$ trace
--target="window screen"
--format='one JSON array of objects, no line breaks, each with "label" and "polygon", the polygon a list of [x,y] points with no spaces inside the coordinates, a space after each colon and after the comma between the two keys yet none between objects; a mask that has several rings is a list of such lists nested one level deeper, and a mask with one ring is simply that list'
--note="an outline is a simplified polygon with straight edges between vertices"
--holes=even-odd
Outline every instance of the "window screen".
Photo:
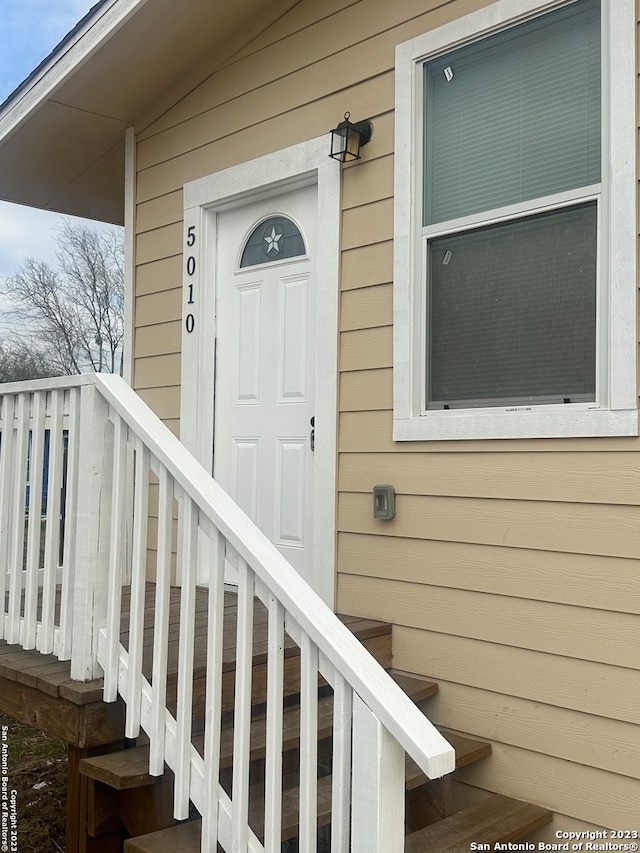
[{"label": "window screen", "polygon": [[510,402],[581,402],[595,399],[596,254],[597,211],[595,202],[432,240],[429,244],[430,324],[427,353],[429,408],[457,407],[467,405],[503,405]]}]

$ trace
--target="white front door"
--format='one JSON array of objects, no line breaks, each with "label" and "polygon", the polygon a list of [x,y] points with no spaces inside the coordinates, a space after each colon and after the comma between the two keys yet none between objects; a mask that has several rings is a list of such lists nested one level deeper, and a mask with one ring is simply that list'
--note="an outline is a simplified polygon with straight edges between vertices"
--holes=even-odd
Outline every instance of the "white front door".
[{"label": "white front door", "polygon": [[213,473],[216,479],[308,582],[313,582],[314,436],[315,321],[314,306],[317,186],[310,186],[218,214],[216,278],[216,357]]}]

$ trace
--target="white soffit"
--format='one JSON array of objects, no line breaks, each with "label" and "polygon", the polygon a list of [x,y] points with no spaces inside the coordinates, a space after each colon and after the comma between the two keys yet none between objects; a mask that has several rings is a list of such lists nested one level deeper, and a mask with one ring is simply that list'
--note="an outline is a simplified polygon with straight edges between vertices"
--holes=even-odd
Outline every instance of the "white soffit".
[{"label": "white soffit", "polygon": [[188,74],[189,85],[194,85],[193,70],[209,55],[219,52],[224,59],[231,44],[239,49],[294,4],[294,0],[245,0],[241,3],[213,3],[208,0],[101,0],[10,97],[0,107],[0,199],[47,209],[122,224],[124,204],[124,132]]}]

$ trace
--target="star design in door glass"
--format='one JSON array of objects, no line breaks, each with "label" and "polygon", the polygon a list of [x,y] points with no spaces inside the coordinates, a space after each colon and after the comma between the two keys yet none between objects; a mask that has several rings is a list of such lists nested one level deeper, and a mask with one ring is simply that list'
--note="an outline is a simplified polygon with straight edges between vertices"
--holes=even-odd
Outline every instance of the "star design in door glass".
[{"label": "star design in door glass", "polygon": [[273,224],[270,229],[268,229],[263,238],[264,244],[263,248],[266,255],[272,257],[279,254],[282,248],[281,242],[282,244],[284,241],[284,234],[281,228],[278,228]]}]

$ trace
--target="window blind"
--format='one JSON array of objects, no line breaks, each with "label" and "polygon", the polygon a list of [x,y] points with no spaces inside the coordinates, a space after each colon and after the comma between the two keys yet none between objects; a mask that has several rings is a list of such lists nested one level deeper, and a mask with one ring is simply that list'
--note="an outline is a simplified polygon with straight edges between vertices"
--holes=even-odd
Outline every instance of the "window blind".
[{"label": "window blind", "polygon": [[600,14],[597,0],[581,0],[568,6],[425,64],[424,226],[600,182]]},{"label": "window blind", "polygon": [[580,402],[595,399],[597,206],[594,202],[429,240],[429,328],[427,344],[427,408],[436,408],[528,402]]}]

